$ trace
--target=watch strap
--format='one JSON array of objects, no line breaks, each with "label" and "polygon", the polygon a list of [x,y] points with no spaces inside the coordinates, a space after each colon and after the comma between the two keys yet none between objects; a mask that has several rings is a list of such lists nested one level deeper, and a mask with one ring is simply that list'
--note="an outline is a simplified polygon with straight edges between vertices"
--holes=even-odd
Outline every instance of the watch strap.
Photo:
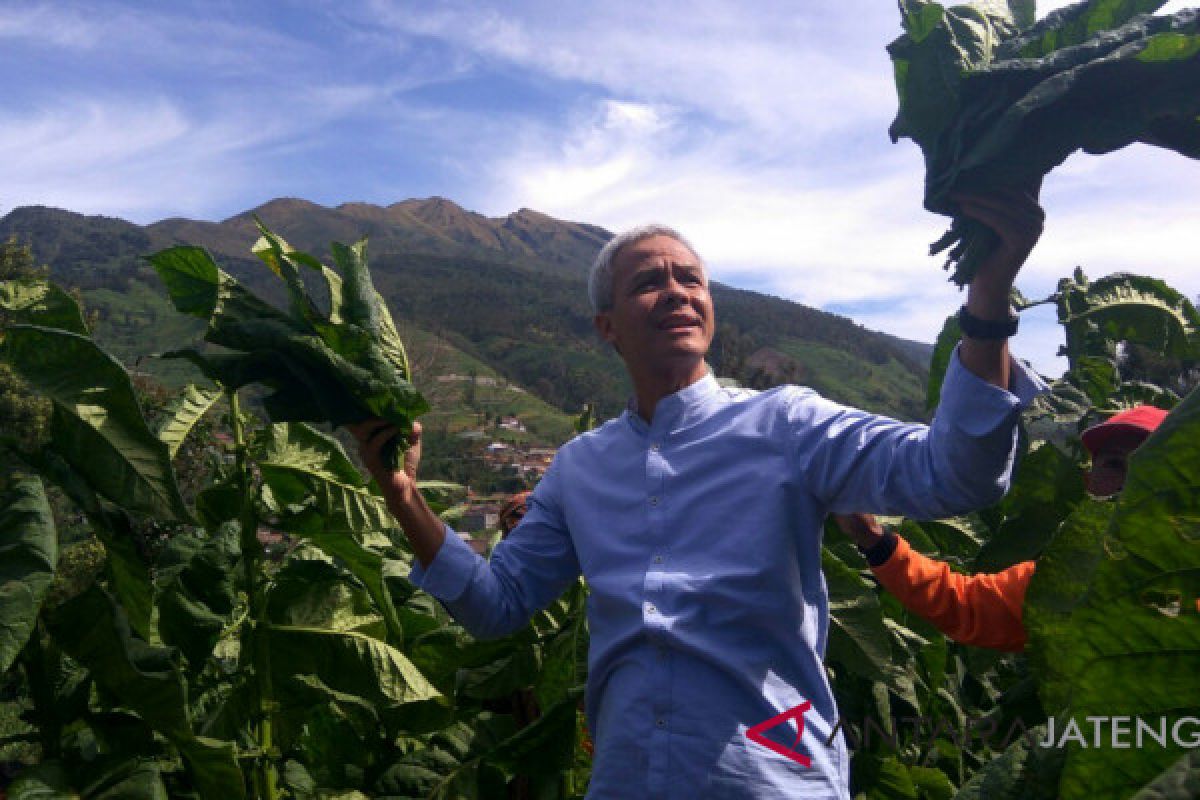
[{"label": "watch strap", "polygon": [[995,340],[1008,338],[1016,334],[1018,328],[1019,318],[1017,314],[1011,311],[1007,320],[985,320],[971,314],[965,304],[958,310],[957,319],[960,330],[964,336],[975,339]]}]

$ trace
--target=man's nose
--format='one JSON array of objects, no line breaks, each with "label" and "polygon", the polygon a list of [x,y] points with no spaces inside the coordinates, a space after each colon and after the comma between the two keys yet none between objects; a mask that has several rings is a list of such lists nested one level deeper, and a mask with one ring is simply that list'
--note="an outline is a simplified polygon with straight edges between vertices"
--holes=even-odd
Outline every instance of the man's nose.
[{"label": "man's nose", "polygon": [[672,277],[667,280],[664,286],[663,299],[668,304],[683,305],[689,297],[686,289],[681,282]]}]

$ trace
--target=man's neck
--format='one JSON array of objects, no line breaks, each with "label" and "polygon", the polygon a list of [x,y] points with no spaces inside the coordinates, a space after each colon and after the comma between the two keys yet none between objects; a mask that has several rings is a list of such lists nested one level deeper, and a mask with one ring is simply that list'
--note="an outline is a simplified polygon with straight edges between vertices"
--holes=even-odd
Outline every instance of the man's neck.
[{"label": "man's neck", "polygon": [[707,364],[702,360],[694,365],[689,365],[687,369],[654,372],[641,375],[632,375],[638,414],[648,423],[652,422],[655,409],[662,399],[691,385],[704,378],[708,372]]}]

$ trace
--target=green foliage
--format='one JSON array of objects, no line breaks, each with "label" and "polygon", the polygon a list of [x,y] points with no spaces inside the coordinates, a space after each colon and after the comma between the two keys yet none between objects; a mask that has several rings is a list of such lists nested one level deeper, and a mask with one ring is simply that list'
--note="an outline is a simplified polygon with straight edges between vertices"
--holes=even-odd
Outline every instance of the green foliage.
[{"label": "green foliage", "polygon": [[208,411],[222,394],[219,390],[189,384],[178,394],[168,407],[163,421],[156,431],[157,437],[167,445],[169,456],[175,458],[183,442],[196,424]]},{"label": "green foliage", "polygon": [[[144,797],[497,797],[516,790],[545,798],[582,798],[590,768],[578,706],[587,667],[586,585],[581,581],[516,634],[497,641],[474,642],[434,600],[404,579],[412,559],[376,486],[365,480],[336,439],[300,421],[266,423],[241,410],[236,392],[227,392],[228,418],[216,421],[214,391],[190,387],[147,423],[124,370],[91,366],[102,352],[85,333],[45,325],[54,313],[49,302],[25,304],[43,316],[8,327],[4,347],[64,410],[54,412],[107,438],[136,475],[166,488],[155,503],[82,465],[71,427],[56,419],[49,447],[23,456],[47,483],[60,487],[104,545],[104,570],[94,582],[42,601],[54,550],[15,578],[30,595],[10,617],[17,676],[28,695],[43,760],[12,787],[17,796]],[[1119,355],[1125,340],[1183,359],[1192,353],[1196,311],[1166,286],[1129,275],[1088,282],[1080,273],[1049,300],[1064,310],[1071,370],[1029,415],[1015,487],[995,508],[953,520],[902,523],[914,546],[959,566],[991,569],[1045,552],[1029,597],[1030,655],[999,657],[955,645],[872,586],[853,547],[828,530],[823,561],[831,609],[827,655],[846,735],[854,746],[853,782],[863,797],[943,798],[962,797],[1052,797],[1079,791],[1085,775],[1104,791],[1180,791],[1195,771],[1174,753],[1130,763],[1084,751],[1043,751],[1010,732],[1089,713],[1158,713],[1171,696],[1173,714],[1197,713],[1195,692],[1177,658],[1195,658],[1195,471],[1199,458],[1193,394],[1136,458],[1126,495],[1116,505],[1085,499],[1078,477],[1078,428],[1136,396],[1172,397],[1131,379]],[[250,347],[257,335],[295,355],[323,349],[321,370],[340,359],[369,377],[384,372],[407,382],[412,366],[367,275],[362,247],[335,248],[336,271],[266,235],[256,247],[287,297],[287,313],[255,298],[194,248],[159,253],[174,303],[208,320],[210,344],[244,344],[238,352],[207,354],[202,363],[249,376],[277,353]],[[205,450],[213,465],[194,490],[195,509],[161,499],[180,495],[170,458],[199,445],[194,430],[227,423],[233,444]],[[81,359],[75,370],[10,344],[31,332]],[[296,409],[312,399],[290,371],[267,409]],[[930,4],[909,3],[911,30],[935,36],[939,21]],[[434,482],[421,487],[435,506],[451,514],[462,488]],[[149,521],[170,535],[151,554],[137,549],[135,531]],[[988,17],[1028,25],[1031,7],[993,2]],[[20,536],[58,545],[53,529],[22,525]],[[980,721],[996,725],[996,737],[962,735]],[[901,721],[913,716],[940,723],[914,729]],[[937,348],[945,361],[954,336],[948,332]],[[595,422],[586,412],[576,423],[581,432]],[[129,434],[113,437],[109,417]]]},{"label": "green foliage", "polygon": [[0,565],[0,673],[7,671],[35,628],[39,610],[54,577],[58,556],[57,532],[42,483],[37,477],[17,475],[0,495]]},{"label": "green foliage", "polygon": [[[203,356],[194,350],[183,354],[200,366],[210,378],[230,390],[258,382],[273,389],[263,403],[273,421],[311,421],[342,425],[379,417],[397,426],[403,434],[411,431],[413,419],[429,407],[410,382],[408,360],[382,298],[374,290],[366,264],[365,239],[350,248],[335,242],[332,251],[342,274],[333,272],[306,254],[295,252],[282,240],[260,225],[264,237],[253,249],[286,284],[290,311],[285,315],[244,288],[234,278],[218,268],[206,251],[198,247],[178,246],[149,256],[178,310],[209,321],[204,340],[237,352]],[[319,273],[331,298],[329,313],[321,312],[303,284],[301,268]]]},{"label": "green foliage", "polygon": [[131,510],[172,520],[186,521],[190,518],[173,477],[167,447],[149,429],[124,368],[84,335],[37,325],[11,325],[5,332],[0,354],[27,382],[54,402],[51,430],[52,448],[106,499]]},{"label": "green foliage", "polygon": [[900,109],[889,131],[894,141],[905,135],[922,148],[926,160],[925,208],[954,218],[950,231],[930,248],[934,254],[949,249],[946,267],[955,266],[951,279],[961,286],[969,283],[978,265],[994,245],[995,235],[981,223],[961,216],[951,194],[1010,186],[1036,186],[1043,176],[1077,150],[1099,155],[1139,142],[1171,149],[1189,157],[1200,158],[1200,14],[1191,9],[1164,17],[1138,16],[1163,5],[1157,0],[1089,0],[1051,14],[1033,25],[1033,3],[976,2],[949,7],[924,0],[901,0],[904,34],[890,45]]},{"label": "green foliage", "polygon": [[[1132,456],[1125,489],[1113,509],[1096,510],[1055,541],[1047,555],[1056,569],[1039,571],[1031,588],[1029,628],[1038,649],[1043,696],[1081,725],[1088,715],[1124,715],[1151,720],[1166,717],[1168,727],[1181,717],[1200,715],[1200,687],[1180,665],[1200,658],[1200,503],[1200,395],[1193,393]],[[1068,753],[1060,790],[1062,797],[1126,797],[1165,769],[1183,753],[1176,744],[1162,747],[1153,744],[1139,749],[1090,749],[1073,745]]]}]

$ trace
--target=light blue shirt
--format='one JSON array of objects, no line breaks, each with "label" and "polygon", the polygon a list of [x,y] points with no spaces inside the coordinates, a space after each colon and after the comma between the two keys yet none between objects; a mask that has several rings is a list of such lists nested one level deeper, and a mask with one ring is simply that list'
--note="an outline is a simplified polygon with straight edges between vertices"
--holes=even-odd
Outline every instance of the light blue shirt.
[{"label": "light blue shirt", "polygon": [[[991,386],[961,366],[956,351],[945,379],[940,407],[930,427],[903,423],[832,403],[806,388],[788,386],[762,392],[721,388],[711,375],[658,402],[649,425],[633,410],[565,444],[533,494],[523,522],[484,561],[451,531],[427,569],[415,565],[411,581],[439,599],[476,638],[496,638],[517,630],[583,573],[590,590],[587,609],[591,638],[585,712],[596,746],[588,798],[694,800],[698,798],[848,798],[848,755],[840,730],[831,737],[838,714],[823,665],[828,625],[827,591],[820,565],[822,523],[828,512],[864,511],[933,519],[991,505],[1008,489],[1020,409],[1043,387],[1034,373],[1015,365],[1011,393]],[[798,752],[812,759],[809,768],[746,738],[747,729],[808,700]],[[794,722],[765,734],[791,749],[797,736]]]}]

